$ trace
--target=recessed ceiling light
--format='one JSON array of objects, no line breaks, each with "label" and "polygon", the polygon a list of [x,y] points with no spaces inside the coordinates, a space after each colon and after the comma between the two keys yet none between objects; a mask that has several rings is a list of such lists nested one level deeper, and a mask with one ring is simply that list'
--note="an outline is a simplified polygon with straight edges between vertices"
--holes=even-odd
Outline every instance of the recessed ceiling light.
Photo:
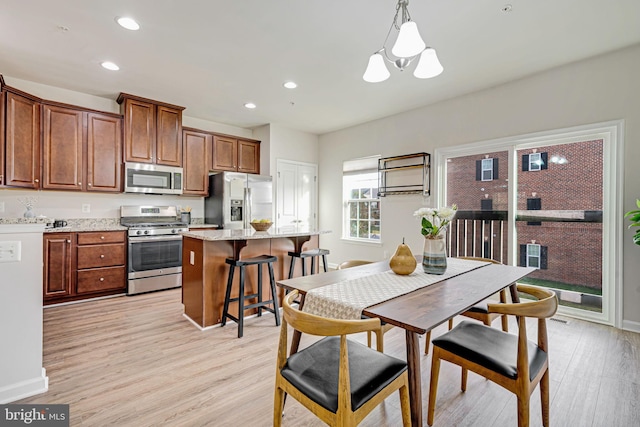
[{"label": "recessed ceiling light", "polygon": [[256,104],[249,102],[250,103],[245,103],[244,106],[249,109],[254,109],[256,108]]},{"label": "recessed ceiling light", "polygon": [[132,18],[128,17],[116,17],[116,22],[124,28],[128,29],[129,30],[138,30],[140,27],[138,23]]},{"label": "recessed ceiling light", "polygon": [[109,70],[115,71],[119,70],[119,66],[112,62],[108,61],[105,61],[101,63],[101,65],[102,67]]},{"label": "recessed ceiling light", "polygon": [[288,81],[283,84],[284,87],[290,89],[294,89],[298,86],[297,85],[296,83],[292,81]]}]

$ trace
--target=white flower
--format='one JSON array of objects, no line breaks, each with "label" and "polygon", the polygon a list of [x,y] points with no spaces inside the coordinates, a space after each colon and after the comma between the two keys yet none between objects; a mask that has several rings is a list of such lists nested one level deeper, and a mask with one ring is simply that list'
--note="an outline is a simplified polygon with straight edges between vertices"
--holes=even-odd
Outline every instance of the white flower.
[{"label": "white flower", "polygon": [[449,207],[437,208],[421,208],[414,212],[414,216],[421,218],[422,234],[426,237],[432,237],[439,236],[452,220],[457,212],[457,205],[454,204]]}]

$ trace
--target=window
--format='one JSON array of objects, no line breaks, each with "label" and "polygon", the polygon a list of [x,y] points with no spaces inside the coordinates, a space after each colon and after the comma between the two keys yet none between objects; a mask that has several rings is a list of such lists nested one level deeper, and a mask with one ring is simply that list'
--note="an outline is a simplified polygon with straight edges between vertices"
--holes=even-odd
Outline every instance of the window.
[{"label": "window", "polygon": [[378,184],[377,161],[379,156],[343,162],[343,190],[344,212],[343,238],[354,240],[380,242],[381,237],[380,230],[380,199],[378,193]]},{"label": "window", "polygon": [[481,211],[492,211],[493,209],[493,200],[491,199],[481,199]]},{"label": "window", "polygon": [[526,266],[529,267],[540,268],[540,245],[536,244],[526,244]]},{"label": "window", "polygon": [[491,181],[498,178],[498,158],[487,158],[476,161],[476,181]]},{"label": "window", "polygon": [[535,171],[546,170],[548,167],[548,154],[546,151],[541,153],[533,153],[526,155],[522,155],[522,171]]},{"label": "window", "polygon": [[[527,201],[527,210],[541,210],[541,199],[539,198],[528,198]],[[529,221],[526,225],[541,226],[543,222],[537,221]]]}]

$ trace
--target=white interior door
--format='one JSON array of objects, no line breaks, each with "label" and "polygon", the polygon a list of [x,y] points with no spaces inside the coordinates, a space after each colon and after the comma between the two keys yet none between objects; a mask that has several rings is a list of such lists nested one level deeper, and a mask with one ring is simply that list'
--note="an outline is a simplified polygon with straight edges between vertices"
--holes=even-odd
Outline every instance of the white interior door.
[{"label": "white interior door", "polygon": [[295,226],[317,228],[317,165],[278,159],[277,163],[276,220],[276,227],[297,225]]}]

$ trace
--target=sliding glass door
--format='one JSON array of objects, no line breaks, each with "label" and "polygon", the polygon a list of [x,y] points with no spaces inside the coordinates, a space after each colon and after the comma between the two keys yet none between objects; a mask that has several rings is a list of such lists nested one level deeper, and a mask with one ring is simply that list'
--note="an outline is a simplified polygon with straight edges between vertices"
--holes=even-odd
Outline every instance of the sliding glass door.
[{"label": "sliding glass door", "polygon": [[438,150],[435,157],[438,182],[438,205],[458,204],[458,214],[448,233],[448,248],[450,256],[473,256],[489,258],[505,263],[536,268],[522,282],[554,289],[557,293],[564,314],[615,324],[616,290],[616,275],[619,221],[619,204],[616,184],[619,173],[616,167],[617,139],[621,123],[512,138]]}]

